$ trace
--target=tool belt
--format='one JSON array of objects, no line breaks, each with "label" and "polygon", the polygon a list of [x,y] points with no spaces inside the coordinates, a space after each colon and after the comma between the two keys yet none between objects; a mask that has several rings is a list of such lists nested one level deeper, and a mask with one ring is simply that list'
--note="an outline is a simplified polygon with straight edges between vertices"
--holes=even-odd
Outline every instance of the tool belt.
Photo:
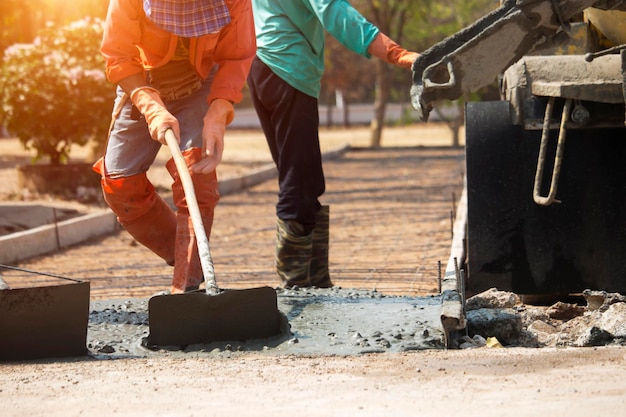
[{"label": "tool belt", "polygon": [[159,91],[161,98],[165,101],[175,101],[191,95],[201,88],[202,84],[202,78],[198,75],[188,59],[172,60],[162,67],[151,69],[148,73],[148,80],[151,86]]}]

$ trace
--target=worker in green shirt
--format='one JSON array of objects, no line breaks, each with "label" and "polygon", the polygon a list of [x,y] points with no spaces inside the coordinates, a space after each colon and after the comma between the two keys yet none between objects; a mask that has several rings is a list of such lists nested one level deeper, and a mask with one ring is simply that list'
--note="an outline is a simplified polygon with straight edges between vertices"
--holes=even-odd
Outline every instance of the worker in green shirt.
[{"label": "worker in green shirt", "polygon": [[329,287],[333,286],[328,269],[329,207],[321,204],[318,198],[326,191],[318,133],[319,124],[318,101],[324,66],[324,36],[326,30],[348,49],[368,58],[373,56],[400,67],[409,69],[419,54],[405,50],[368,21],[346,0],[252,0],[258,50],[247,79],[252,99],[279,175],[279,192],[276,206],[277,224],[275,266],[284,287]]}]

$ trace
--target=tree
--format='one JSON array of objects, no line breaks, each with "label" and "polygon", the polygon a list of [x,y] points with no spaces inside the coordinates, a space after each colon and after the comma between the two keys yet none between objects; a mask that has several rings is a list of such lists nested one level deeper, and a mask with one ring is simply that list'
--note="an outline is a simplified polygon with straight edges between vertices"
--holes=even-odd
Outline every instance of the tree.
[{"label": "tree", "polygon": [[[434,44],[470,25],[499,6],[499,1],[489,0],[456,0],[452,2],[432,2],[425,11],[429,16],[429,31],[419,33],[415,36],[428,44]],[[482,97],[494,94],[494,87],[490,86],[478,92],[472,93],[467,93],[451,104],[457,109],[448,116],[438,108],[434,107],[434,111],[446,124],[452,133],[452,146],[460,146],[459,130],[464,124],[464,106],[467,101],[480,99]]]},{"label": "tree", "polygon": [[31,42],[35,37],[40,21],[40,12],[43,6],[43,0],[34,0],[27,2],[20,0],[3,0],[0,4],[0,52],[13,43],[18,43]]},{"label": "tree", "polygon": [[64,25],[87,16],[101,18],[105,17],[108,4],[108,0],[75,0],[71,1],[51,0],[1,0],[0,5],[0,53],[9,46],[15,43],[31,43],[39,31],[47,25]]},{"label": "tree", "polygon": [[[416,6],[422,1],[408,0],[390,0],[386,1],[374,0],[361,0],[367,12],[368,18],[385,34],[403,46],[405,25],[414,17]],[[378,59],[375,64],[375,74],[376,79],[375,90],[374,115],[370,127],[370,146],[375,147],[379,147],[382,139],[382,131],[385,118],[386,106],[390,98],[391,80],[391,73],[389,64]]]},{"label": "tree", "polygon": [[[454,0],[450,2],[436,2],[429,0],[353,0],[353,5],[383,32],[407,49],[419,52],[453,34],[488,13],[499,5],[499,0]],[[387,103],[391,100],[408,101],[411,81],[411,77],[406,70],[395,67],[378,60],[371,60],[371,71],[375,74],[374,89],[375,110],[371,125],[370,146],[377,147],[381,145]],[[326,52],[332,57],[326,61],[332,73],[323,80],[323,88],[328,87],[326,91],[333,90],[334,86],[343,85],[342,89],[354,92],[362,86],[364,78],[352,77],[341,80],[347,72],[343,70],[333,74],[333,66],[341,66],[344,62],[354,69],[354,58],[346,56],[344,52],[331,50]],[[458,130],[464,121],[455,119],[447,121],[458,139]],[[459,108],[463,108],[463,100],[456,103]]]},{"label": "tree", "polygon": [[109,127],[112,101],[114,97],[114,86],[107,81],[104,72],[104,61],[99,51],[103,30],[103,22],[99,19],[84,19],[57,29],[52,27],[46,28],[31,44],[16,44],[6,48],[0,71],[0,101],[3,111],[0,120],[10,132],[16,135],[27,149],[35,149],[34,161],[47,157],[51,166],[67,163],[72,144],[84,145],[89,141],[104,141]]},{"label": "tree", "polygon": [[343,46],[334,38],[330,34],[326,33],[325,50],[325,70],[321,82],[322,86],[321,97],[325,96],[329,111],[329,113],[338,94],[343,98],[343,123],[344,127],[350,126],[349,115],[349,103],[358,100],[364,101],[369,99],[370,91],[373,84],[373,62],[364,57],[358,55]]}]

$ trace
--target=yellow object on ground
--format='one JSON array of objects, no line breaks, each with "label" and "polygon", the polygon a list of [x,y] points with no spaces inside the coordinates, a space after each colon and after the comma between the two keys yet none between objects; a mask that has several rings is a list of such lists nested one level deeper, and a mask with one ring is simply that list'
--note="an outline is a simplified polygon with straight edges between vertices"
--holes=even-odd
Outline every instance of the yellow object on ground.
[{"label": "yellow object on ground", "polygon": [[503,346],[498,340],[496,337],[488,337],[486,340],[486,347],[493,348],[503,348]]}]

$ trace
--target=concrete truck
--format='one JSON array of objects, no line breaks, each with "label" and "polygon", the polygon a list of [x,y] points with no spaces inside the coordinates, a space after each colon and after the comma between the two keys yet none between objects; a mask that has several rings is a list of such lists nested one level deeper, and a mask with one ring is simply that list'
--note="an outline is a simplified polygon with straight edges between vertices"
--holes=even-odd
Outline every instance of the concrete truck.
[{"label": "concrete truck", "polygon": [[413,65],[412,105],[422,120],[428,120],[429,113],[439,101],[454,100],[498,80],[501,94],[500,101],[467,102],[465,107],[466,215],[463,256],[458,262],[464,273],[461,285],[466,296],[494,287],[532,298],[572,297],[587,289],[626,293],[626,130],[625,126],[626,22],[626,2],[609,0],[506,0],[498,8],[466,28],[423,52]]}]

